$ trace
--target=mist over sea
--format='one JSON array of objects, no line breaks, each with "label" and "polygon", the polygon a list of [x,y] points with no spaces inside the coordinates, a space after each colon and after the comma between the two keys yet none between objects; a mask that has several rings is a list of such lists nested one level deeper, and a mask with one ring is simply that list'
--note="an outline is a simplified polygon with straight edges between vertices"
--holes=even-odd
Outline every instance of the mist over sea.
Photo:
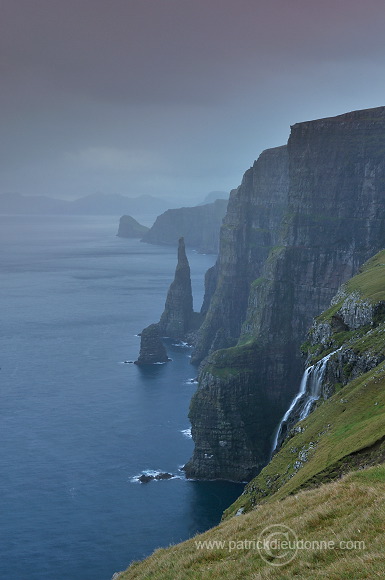
[{"label": "mist over sea", "polygon": [[[137,358],[140,342],[136,334],[149,324],[159,319],[176,264],[176,248],[155,246],[116,237],[117,222],[116,218],[45,216],[0,216],[0,285],[1,307],[0,355],[0,430],[1,452],[0,495],[0,577],[24,580],[109,580],[114,572],[126,568],[130,561],[149,555],[155,548],[183,540],[218,523],[222,512],[243,489],[240,485],[223,482],[187,482],[179,469],[192,454],[193,445],[187,434],[189,401],[196,387],[190,380],[196,376],[196,369],[189,364],[190,348],[169,345],[170,363],[143,368],[123,362]],[[199,309],[202,301],[204,272],[214,263],[215,257],[189,252],[195,309]],[[147,470],[166,471],[176,475],[174,479],[141,484],[132,479]]]}]

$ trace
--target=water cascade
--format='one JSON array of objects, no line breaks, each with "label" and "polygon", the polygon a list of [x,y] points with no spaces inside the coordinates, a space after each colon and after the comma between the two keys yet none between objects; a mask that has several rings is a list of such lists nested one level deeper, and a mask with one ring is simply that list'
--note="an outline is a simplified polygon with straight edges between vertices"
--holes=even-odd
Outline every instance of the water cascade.
[{"label": "water cascade", "polygon": [[274,438],[272,448],[272,455],[279,449],[284,439],[289,428],[299,421],[303,420],[309,415],[313,408],[314,404],[320,397],[323,379],[325,374],[328,362],[331,356],[341,349],[337,349],[324,357],[316,363],[305,370],[301,380],[299,391],[294,398],[285,414],[278,425]]}]

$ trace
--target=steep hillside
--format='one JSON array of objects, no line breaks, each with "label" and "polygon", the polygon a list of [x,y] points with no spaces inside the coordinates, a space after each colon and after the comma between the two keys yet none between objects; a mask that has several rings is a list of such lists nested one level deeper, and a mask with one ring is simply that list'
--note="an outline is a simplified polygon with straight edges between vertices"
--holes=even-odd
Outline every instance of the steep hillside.
[{"label": "steep hillside", "polygon": [[341,284],[355,274],[362,263],[385,246],[385,107],[293,125],[288,146],[263,153],[252,169],[246,173],[242,184],[230,199],[228,212],[221,230],[220,251],[216,268],[216,284],[193,357],[196,363],[208,356],[201,369],[198,390],[191,403],[190,417],[195,448],[193,456],[186,466],[186,474],[191,477],[251,480],[268,461],[275,428],[298,388],[303,369],[299,348],[314,317],[325,309]]}]

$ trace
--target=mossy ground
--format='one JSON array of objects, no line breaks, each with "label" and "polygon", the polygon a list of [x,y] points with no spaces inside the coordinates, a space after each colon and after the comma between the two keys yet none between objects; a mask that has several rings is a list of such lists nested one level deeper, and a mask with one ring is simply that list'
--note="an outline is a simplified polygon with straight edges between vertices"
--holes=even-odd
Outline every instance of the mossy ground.
[{"label": "mossy ground", "polygon": [[240,372],[244,374],[252,372],[255,365],[255,355],[258,350],[258,346],[256,342],[252,340],[249,340],[240,345],[216,351],[209,363],[205,368],[205,371],[216,377],[222,378],[238,375]]}]

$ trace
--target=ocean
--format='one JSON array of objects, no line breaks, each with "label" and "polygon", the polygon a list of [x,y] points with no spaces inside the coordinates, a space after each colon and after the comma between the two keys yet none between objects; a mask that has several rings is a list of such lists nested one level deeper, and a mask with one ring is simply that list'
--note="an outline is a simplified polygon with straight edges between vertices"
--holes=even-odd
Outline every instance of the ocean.
[{"label": "ocean", "polygon": [[[188,405],[196,386],[192,381],[198,372],[190,363],[190,348],[168,343],[169,363],[142,368],[124,361],[136,360],[141,340],[137,335],[146,325],[159,320],[176,265],[176,248],[148,245],[136,240],[116,238],[118,220],[114,218],[59,216],[0,216],[0,285],[1,307],[0,356],[0,430],[1,452],[0,494],[0,578],[19,580],[110,580],[114,572],[125,569],[132,560],[143,558],[154,550],[183,540],[218,523],[222,512],[242,491],[242,485],[228,482],[186,481],[180,468],[191,456],[193,444],[189,436]],[[204,272],[214,263],[215,257],[189,251],[195,309],[199,310],[203,297]],[[142,484],[135,479],[140,473],[166,471],[174,475],[173,479]]]}]

